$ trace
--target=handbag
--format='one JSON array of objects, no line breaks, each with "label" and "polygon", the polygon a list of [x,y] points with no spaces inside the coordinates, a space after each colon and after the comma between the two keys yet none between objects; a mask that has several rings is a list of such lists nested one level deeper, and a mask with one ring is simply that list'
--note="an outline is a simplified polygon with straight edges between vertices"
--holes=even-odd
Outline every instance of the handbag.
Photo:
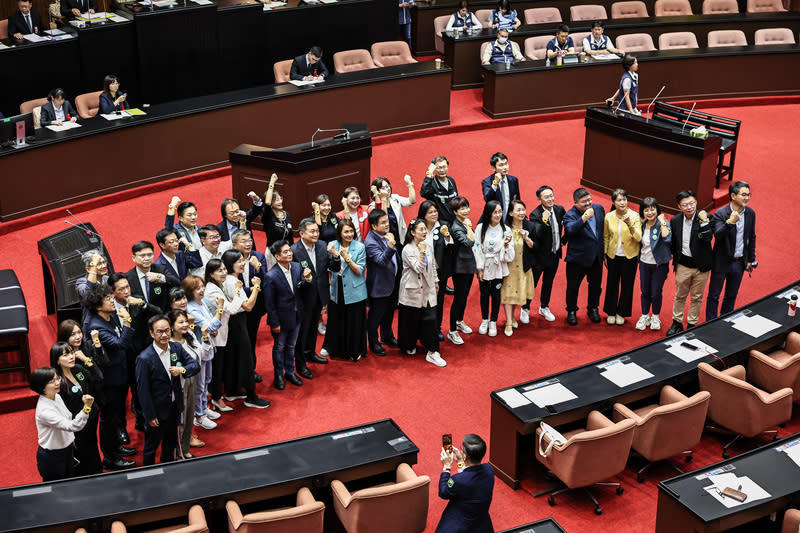
[{"label": "handbag", "polygon": [[[562,445],[566,443],[564,436],[551,426],[542,421],[540,424],[541,431],[538,442],[538,448],[539,454],[543,457],[547,457],[554,445]],[[549,441],[545,450],[542,450],[542,441],[546,435]]]}]

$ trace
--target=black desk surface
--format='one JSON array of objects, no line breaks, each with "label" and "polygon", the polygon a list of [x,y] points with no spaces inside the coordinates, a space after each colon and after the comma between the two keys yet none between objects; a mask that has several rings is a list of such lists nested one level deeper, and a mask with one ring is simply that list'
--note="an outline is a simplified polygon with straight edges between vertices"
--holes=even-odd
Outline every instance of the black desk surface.
[{"label": "black desk surface", "polygon": [[[793,443],[800,446],[800,432],[788,437],[742,454],[730,459],[658,483],[659,490],[668,494],[687,509],[705,522],[709,522],[756,507],[770,500],[785,497],[800,492],[800,469],[789,456],[778,449],[787,444]],[[710,482],[705,476],[710,473],[722,473],[731,466],[735,468],[729,471],[738,477],[747,476],[770,494],[770,498],[750,501],[729,509],[719,502],[704,489]]]},{"label": "black desk surface", "polygon": [[[513,387],[522,393],[555,379],[575,394],[577,398],[553,406],[554,412],[532,403],[511,409],[497,394],[509,388],[496,390],[490,394],[493,400],[504,407],[524,424],[536,423],[550,416],[595,404],[601,404],[623,394],[673,379],[685,374],[694,373],[699,362],[713,362],[716,358],[710,355],[688,363],[666,352],[665,338],[602,360],[556,374],[519,384]],[[800,314],[795,317],[788,317],[786,299],[778,299],[778,295],[794,287],[800,289],[800,280],[727,315],[722,316],[673,337],[689,334],[718,350],[716,355],[723,359],[742,350],[742,346],[751,346],[766,339],[789,331],[800,326]],[[600,375],[598,365],[625,357],[652,373],[653,377],[621,388]],[[734,329],[725,319],[744,310],[763,316],[781,325],[759,339]]]},{"label": "black desk surface", "polygon": [[6,511],[0,514],[0,531],[7,532],[89,520],[206,499],[306,479],[310,482],[318,476],[412,454],[415,459],[419,451],[392,419],[386,419],[359,426],[273,444],[182,461],[55,482],[0,489],[0,507]]},{"label": "black desk surface", "polygon": [[56,143],[150,123],[265,100],[306,94],[315,91],[322,91],[364,84],[429,75],[450,75],[451,70],[444,66],[437,70],[433,61],[422,62],[378,68],[341,74],[332,75],[324,82],[300,87],[287,83],[263,86],[247,89],[243,89],[174,101],[142,108],[148,115],[128,117],[109,121],[100,116],[78,120],[82,127],[59,132],[54,132],[44,127],[36,131],[35,137],[29,146],[21,148],[0,148],[0,158],[28,150],[35,150]]},{"label": "black desk surface", "polygon": [[552,518],[545,519],[523,525],[513,528],[504,530],[497,533],[565,533],[565,530]]}]

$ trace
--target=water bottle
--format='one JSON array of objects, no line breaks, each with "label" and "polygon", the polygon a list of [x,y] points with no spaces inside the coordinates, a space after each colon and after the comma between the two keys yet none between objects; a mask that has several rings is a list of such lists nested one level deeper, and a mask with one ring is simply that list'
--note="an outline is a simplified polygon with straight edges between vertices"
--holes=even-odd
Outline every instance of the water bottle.
[{"label": "water bottle", "polygon": [[796,312],[798,300],[798,296],[797,294],[793,294],[790,299],[788,307],[788,313],[787,311],[788,316],[792,317],[796,316]]},{"label": "water bottle", "polygon": [[505,66],[506,70],[510,70],[511,66],[511,59],[508,57],[506,57],[505,60]]},{"label": "water bottle", "polygon": [[547,67],[551,66],[550,58],[548,56],[546,59],[545,66]]},{"label": "water bottle", "polygon": [[557,52],[557,61],[556,65],[558,66],[562,66],[563,62],[563,54],[561,49],[560,48]]}]

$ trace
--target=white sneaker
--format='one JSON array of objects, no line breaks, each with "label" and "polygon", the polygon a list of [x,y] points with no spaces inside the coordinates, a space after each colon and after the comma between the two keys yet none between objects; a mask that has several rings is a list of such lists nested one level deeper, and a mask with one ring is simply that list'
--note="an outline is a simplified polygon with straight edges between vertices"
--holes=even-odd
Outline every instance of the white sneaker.
[{"label": "white sneaker", "polygon": [[438,367],[445,367],[447,364],[445,360],[441,356],[438,352],[429,352],[426,356],[426,361],[435,365]]},{"label": "white sneaker", "polygon": [[606,320],[609,325],[615,325],[616,321],[615,316],[613,315],[609,315]]},{"label": "white sneaker", "polygon": [[479,334],[484,335],[487,333],[489,324],[489,319],[484,319],[486,320],[482,320],[480,325],[478,331]]},{"label": "white sneaker", "polygon": [[528,324],[530,321],[529,314],[529,310],[522,308],[520,314],[520,322],[524,324]]},{"label": "white sneaker", "polygon": [[615,315],[615,321],[616,325],[623,325],[625,322],[625,318],[619,315]]},{"label": "white sneaker", "polygon": [[504,329],[504,333],[507,337],[511,337],[513,334],[513,326],[506,324],[505,328]]},{"label": "white sneaker", "polygon": [[656,331],[660,330],[661,328],[661,323],[660,318],[658,315],[654,315],[651,317],[650,324],[650,329]]},{"label": "white sneaker", "polygon": [[551,322],[555,322],[556,318],[550,310],[549,307],[540,307],[538,313],[545,318],[546,321]]},{"label": "white sneaker", "polygon": [[651,325],[651,320],[649,316],[650,315],[641,315],[641,316],[638,320],[635,326],[635,329],[640,330],[645,330],[647,326]]},{"label": "white sneaker", "polygon": [[318,326],[317,330],[319,334],[324,336],[326,333],[326,326],[324,322],[320,321],[318,324]]},{"label": "white sneaker", "polygon": [[463,321],[458,321],[457,324],[457,330],[458,330],[466,334],[470,334],[474,331]]},{"label": "white sneaker", "polygon": [[497,327],[496,322],[489,322],[488,331],[488,336],[493,337],[497,336]]},{"label": "white sneaker", "polygon": [[206,417],[211,420],[216,420],[220,418],[221,414],[217,412],[210,409],[206,409],[205,414]]},{"label": "white sneaker", "polygon": [[450,340],[453,344],[457,345],[461,345],[465,343],[464,342],[457,331],[450,331],[447,335],[448,340]]},{"label": "white sneaker", "polygon": [[217,427],[217,423],[210,420],[205,416],[199,417],[195,417],[194,424],[196,426],[202,427],[207,430],[211,430]]},{"label": "white sneaker", "polygon": [[329,352],[324,348],[321,348],[320,351],[320,355],[323,356],[329,356]]}]

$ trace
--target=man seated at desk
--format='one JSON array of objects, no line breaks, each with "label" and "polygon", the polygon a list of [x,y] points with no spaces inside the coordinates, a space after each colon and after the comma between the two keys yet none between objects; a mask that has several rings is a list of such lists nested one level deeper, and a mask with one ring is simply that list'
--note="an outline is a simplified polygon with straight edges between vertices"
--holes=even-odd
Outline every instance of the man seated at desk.
[{"label": "man seated at desk", "polygon": [[558,55],[559,49],[563,54],[570,53],[574,53],[574,44],[572,39],[569,35],[569,27],[565,24],[559,24],[556,35],[552,40],[548,42],[546,49],[546,56],[550,59],[554,58]]},{"label": "man seated at desk", "polygon": [[77,17],[85,13],[94,14],[97,7],[95,0],[61,0],[61,15],[67,17],[73,16]]},{"label": "man seated at desk", "polygon": [[8,17],[8,35],[13,37],[18,40],[22,40],[26,35],[37,33],[44,30],[41,17],[37,10],[32,8],[32,4],[30,0],[17,0],[18,10]]},{"label": "man seated at desk", "polygon": [[591,35],[584,38],[582,45],[585,53],[592,56],[608,54],[613,53],[613,54],[624,55],[623,51],[614,47],[613,43],[610,37],[604,35],[604,24],[600,19],[592,23],[591,31]]},{"label": "man seated at desk", "polygon": [[322,49],[318,46],[313,46],[307,54],[295,57],[290,70],[290,80],[315,81],[323,81],[329,74],[328,70],[321,59],[323,54]]},{"label": "man seated at desk", "polygon": [[508,29],[500,29],[497,33],[497,38],[485,47],[482,58],[482,64],[485,65],[492,63],[504,63],[507,61],[514,62],[514,60],[521,61],[525,61],[525,57],[522,54],[517,43],[508,40]]}]

